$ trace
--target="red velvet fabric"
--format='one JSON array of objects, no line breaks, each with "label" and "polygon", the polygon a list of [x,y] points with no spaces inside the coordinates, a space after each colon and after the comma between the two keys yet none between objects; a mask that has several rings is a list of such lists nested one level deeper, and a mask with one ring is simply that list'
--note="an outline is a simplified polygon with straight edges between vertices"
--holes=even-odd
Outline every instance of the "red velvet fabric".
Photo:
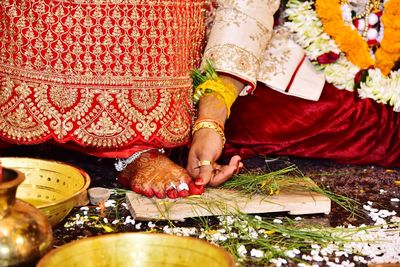
[{"label": "red velvet fabric", "polygon": [[243,158],[269,154],[278,155],[289,155],[336,160],[345,163],[364,164],[371,163],[386,166],[398,166],[400,150],[399,114],[395,112],[391,108],[368,99],[361,99],[353,93],[339,89],[327,83],[319,102],[314,102],[282,94],[270,89],[263,85],[259,85],[253,95],[241,97],[234,104],[231,116],[226,125],[227,144],[224,155],[240,154]]}]

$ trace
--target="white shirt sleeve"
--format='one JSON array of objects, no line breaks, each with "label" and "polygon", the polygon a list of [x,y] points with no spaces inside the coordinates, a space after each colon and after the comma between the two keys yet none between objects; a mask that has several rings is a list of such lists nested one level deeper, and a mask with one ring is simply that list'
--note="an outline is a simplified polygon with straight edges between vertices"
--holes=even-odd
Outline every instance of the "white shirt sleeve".
[{"label": "white shirt sleeve", "polygon": [[275,0],[217,0],[218,6],[205,50],[203,60],[209,60],[213,62],[214,66],[218,71],[233,75],[242,79],[254,88],[256,84],[262,57],[271,37],[274,20],[273,15],[279,7],[279,1]]},{"label": "white shirt sleeve", "polygon": [[240,95],[245,95],[253,91],[258,81],[263,83],[273,89],[283,93],[315,101],[319,99],[326,79],[322,73],[317,72],[305,56],[303,49],[292,40],[284,28],[273,29],[274,18],[273,16],[279,7],[279,1],[275,0],[217,0],[217,7],[205,50],[203,58],[203,65],[208,59],[212,62],[217,71],[229,74],[239,78],[248,84]]}]

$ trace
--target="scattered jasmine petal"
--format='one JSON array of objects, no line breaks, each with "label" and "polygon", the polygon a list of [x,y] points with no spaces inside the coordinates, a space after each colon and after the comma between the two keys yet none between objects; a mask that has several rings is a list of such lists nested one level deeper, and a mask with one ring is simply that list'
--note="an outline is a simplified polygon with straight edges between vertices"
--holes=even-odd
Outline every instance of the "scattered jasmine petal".
[{"label": "scattered jasmine petal", "polygon": [[335,251],[335,255],[338,257],[339,257],[343,256],[345,252],[341,251]]},{"label": "scattered jasmine petal", "polygon": [[302,219],[303,218],[298,216],[293,219],[296,221],[301,221]]},{"label": "scattered jasmine petal", "polygon": [[398,198],[391,198],[390,201],[393,202],[400,202],[400,199]]},{"label": "scattered jasmine petal", "polygon": [[104,205],[106,207],[115,207],[116,205],[116,201],[111,199],[110,199],[106,201]]},{"label": "scattered jasmine petal", "polygon": [[130,224],[134,225],[135,224],[135,220],[130,217],[132,216],[127,216],[125,219],[124,225],[125,224]]},{"label": "scattered jasmine petal", "polygon": [[257,237],[259,236],[255,229],[251,228],[249,228],[249,236],[253,239],[259,238]]},{"label": "scattered jasmine petal", "polygon": [[239,255],[242,257],[244,257],[247,253],[247,251],[244,245],[240,245],[237,250]]},{"label": "scattered jasmine petal", "polygon": [[274,265],[278,267],[282,266],[282,265],[287,263],[288,262],[284,259],[280,258],[276,259],[271,259],[270,262],[274,264],[276,264]]},{"label": "scattered jasmine petal", "polygon": [[107,224],[108,223],[108,219],[107,218],[103,218],[103,222]]},{"label": "scattered jasmine petal", "polygon": [[135,225],[135,229],[137,229],[137,230],[141,229],[141,227],[142,223],[138,223]]},{"label": "scattered jasmine petal", "polygon": [[149,228],[153,228],[157,225],[156,224],[150,221],[148,222],[148,226]]},{"label": "scattered jasmine petal", "polygon": [[295,254],[293,250],[287,250],[289,251],[285,251],[285,255],[290,258],[292,258],[296,257],[296,252]]},{"label": "scattered jasmine petal", "polygon": [[280,224],[284,223],[283,222],[283,221],[279,219],[275,219],[274,218],[273,223]]},{"label": "scattered jasmine petal", "polygon": [[297,255],[301,253],[300,250],[296,249],[291,250],[294,252],[292,253],[295,253]]},{"label": "scattered jasmine petal", "polygon": [[312,243],[311,248],[315,249],[319,249],[322,247],[317,244],[313,244]]},{"label": "scattered jasmine petal", "polygon": [[227,216],[226,218],[226,222],[228,226],[233,225],[235,221],[233,217],[234,216]]},{"label": "scattered jasmine petal", "polygon": [[84,206],[79,209],[83,211],[87,211],[90,209],[88,208],[90,207]]},{"label": "scattered jasmine petal", "polygon": [[321,256],[317,255],[313,255],[313,257],[312,257],[314,261],[320,262],[324,260]]},{"label": "scattered jasmine petal", "polygon": [[232,238],[238,238],[238,234],[236,233],[231,233],[230,236]]},{"label": "scattered jasmine petal", "polygon": [[363,208],[368,211],[372,210],[371,209],[371,206],[367,205],[363,205]]},{"label": "scattered jasmine petal", "polygon": [[313,256],[318,255],[320,251],[316,249],[310,251],[311,256]]},{"label": "scattered jasmine petal", "polygon": [[121,221],[117,219],[113,221],[112,222],[113,226],[114,225],[119,223]]},{"label": "scattered jasmine petal", "polygon": [[264,254],[263,251],[253,248],[250,252],[250,255],[253,257],[259,258],[263,257]]},{"label": "scattered jasmine petal", "polygon": [[312,261],[313,257],[312,259],[312,256],[304,254],[303,254],[301,258],[304,260],[308,261]]}]

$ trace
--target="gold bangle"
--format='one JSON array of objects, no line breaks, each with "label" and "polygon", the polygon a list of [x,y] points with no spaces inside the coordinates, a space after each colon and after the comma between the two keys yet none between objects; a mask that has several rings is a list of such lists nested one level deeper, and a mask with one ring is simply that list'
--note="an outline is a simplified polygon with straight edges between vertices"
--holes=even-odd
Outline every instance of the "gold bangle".
[{"label": "gold bangle", "polygon": [[195,125],[200,122],[207,121],[216,123],[221,129],[223,132],[224,130],[224,125],[221,120],[215,119],[204,117],[201,117],[197,118],[197,119],[194,124]]},{"label": "gold bangle", "polygon": [[212,129],[216,131],[221,137],[222,141],[222,146],[224,146],[226,139],[223,131],[219,125],[215,122],[209,121],[200,121],[195,124],[192,131],[192,135],[194,135],[198,130],[203,129]]}]

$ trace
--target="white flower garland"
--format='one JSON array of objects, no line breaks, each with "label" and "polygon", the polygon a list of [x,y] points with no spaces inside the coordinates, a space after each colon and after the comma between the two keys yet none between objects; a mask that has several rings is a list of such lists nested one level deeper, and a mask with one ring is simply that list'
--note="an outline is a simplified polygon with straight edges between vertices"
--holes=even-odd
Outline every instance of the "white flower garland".
[{"label": "white flower garland", "polygon": [[[333,39],[326,34],[323,30],[322,24],[312,6],[313,2],[309,1],[289,0],[286,7],[285,15],[288,19],[284,26],[293,33],[295,41],[305,49],[307,55],[313,62],[318,70],[323,71],[328,82],[334,85],[338,88],[353,91],[355,85],[354,78],[360,69],[349,61],[341,51]],[[365,82],[361,82],[358,92],[361,98],[371,98],[378,102],[393,106],[394,111],[400,112],[400,71],[392,71],[387,77],[383,75],[379,69],[370,69]],[[328,64],[318,64],[316,60],[318,56],[331,51],[341,55],[336,62]]]}]

